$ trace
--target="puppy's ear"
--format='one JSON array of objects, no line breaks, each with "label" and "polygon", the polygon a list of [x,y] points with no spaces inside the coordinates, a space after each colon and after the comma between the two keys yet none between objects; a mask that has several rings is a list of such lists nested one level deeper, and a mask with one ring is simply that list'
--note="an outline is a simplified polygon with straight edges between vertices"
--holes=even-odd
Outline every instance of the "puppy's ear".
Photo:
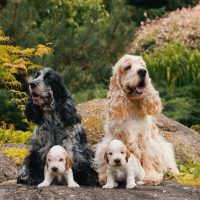
[{"label": "puppy's ear", "polygon": [[104,154],[104,158],[107,164],[109,163],[109,160],[107,154],[107,149]]},{"label": "puppy's ear", "polygon": [[126,161],[127,163],[130,156],[130,152],[127,148],[126,153]]},{"label": "puppy's ear", "polygon": [[46,156],[45,163],[45,165],[47,168],[48,171],[48,166],[49,168],[47,158]]},{"label": "puppy's ear", "polygon": [[66,159],[66,170],[67,170],[72,167],[73,162],[71,156],[67,154]]}]

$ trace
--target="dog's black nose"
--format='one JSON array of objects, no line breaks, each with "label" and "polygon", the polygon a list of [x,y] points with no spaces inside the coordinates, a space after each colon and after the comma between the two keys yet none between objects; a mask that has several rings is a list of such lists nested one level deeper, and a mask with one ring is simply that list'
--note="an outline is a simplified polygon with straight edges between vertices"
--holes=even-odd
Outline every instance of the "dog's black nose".
[{"label": "dog's black nose", "polygon": [[144,69],[139,69],[137,72],[137,74],[141,77],[145,77],[146,76],[146,72],[148,72]]},{"label": "dog's black nose", "polygon": [[120,159],[115,159],[115,161],[114,159],[115,163],[119,164],[120,163]]},{"label": "dog's black nose", "polygon": [[56,172],[58,169],[57,167],[52,167],[52,171]]},{"label": "dog's black nose", "polygon": [[31,82],[30,85],[30,86],[33,90],[37,85],[35,82]]}]

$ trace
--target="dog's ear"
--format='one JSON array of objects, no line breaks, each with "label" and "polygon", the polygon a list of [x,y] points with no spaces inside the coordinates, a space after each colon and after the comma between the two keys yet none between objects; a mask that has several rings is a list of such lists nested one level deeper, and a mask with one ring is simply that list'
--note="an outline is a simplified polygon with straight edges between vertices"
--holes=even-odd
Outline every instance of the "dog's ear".
[{"label": "dog's ear", "polygon": [[33,101],[31,97],[29,97],[26,102],[25,107],[25,115],[28,121],[31,121],[37,124],[40,124],[42,122],[43,116],[43,111],[40,107],[40,106],[33,104]]},{"label": "dog's ear", "polygon": [[107,154],[107,149],[104,154],[104,158],[107,164],[109,163],[109,160]]},{"label": "dog's ear", "polygon": [[126,153],[126,161],[127,163],[130,156],[130,152],[127,148]]},{"label": "dog's ear", "polygon": [[159,115],[162,111],[162,104],[161,100],[159,96],[159,92],[155,90],[153,86],[150,81],[150,83],[148,85],[147,90],[143,95],[143,97],[140,102],[140,105],[142,114],[147,115]]},{"label": "dog's ear", "polygon": [[66,170],[67,170],[71,168],[73,163],[71,156],[67,154],[66,157],[66,166],[65,164]]},{"label": "dog's ear", "polygon": [[127,98],[122,89],[120,81],[120,74],[119,74],[116,72],[114,72],[114,73],[110,80],[109,91],[107,97],[107,105],[106,107],[109,115],[109,119],[113,120],[122,119],[127,119],[129,116],[129,102]]},{"label": "dog's ear", "polygon": [[45,165],[48,171],[48,166],[49,168],[47,158],[47,156],[45,160]]}]

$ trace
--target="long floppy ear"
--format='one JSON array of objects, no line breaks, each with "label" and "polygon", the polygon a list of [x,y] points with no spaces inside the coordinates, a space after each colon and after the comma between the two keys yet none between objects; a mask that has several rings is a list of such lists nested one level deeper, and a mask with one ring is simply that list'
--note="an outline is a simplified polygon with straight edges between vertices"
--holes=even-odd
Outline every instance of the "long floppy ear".
[{"label": "long floppy ear", "polygon": [[127,163],[130,156],[130,152],[127,148],[126,153],[126,161]]},{"label": "long floppy ear", "polygon": [[162,104],[161,100],[159,96],[159,92],[154,89],[151,83],[149,83],[147,90],[144,94],[144,95],[140,102],[140,106],[141,112],[145,115],[159,115],[162,111]]},{"label": "long floppy ear", "polygon": [[65,166],[67,170],[71,168],[73,163],[71,156],[67,154],[66,159],[66,166]]},{"label": "long floppy ear", "polygon": [[40,124],[42,122],[43,116],[43,111],[40,107],[40,106],[33,104],[33,101],[31,97],[30,96],[26,102],[25,107],[25,115],[28,121],[31,121],[37,124]]},{"label": "long floppy ear", "polygon": [[45,165],[48,171],[48,166],[49,168],[47,158],[47,156],[45,160]]},{"label": "long floppy ear", "polygon": [[77,113],[72,97],[71,93],[68,91],[64,85],[64,84],[59,75],[55,72],[54,73],[51,77],[51,78],[48,82],[52,90],[55,103],[55,107],[56,111],[60,114],[61,119],[67,126],[75,124],[80,122],[80,118],[77,114]]},{"label": "long floppy ear", "polygon": [[109,161],[107,154],[107,149],[104,154],[104,159],[108,165]]},{"label": "long floppy ear", "polygon": [[129,117],[129,103],[130,103],[123,90],[122,89],[120,82],[120,75],[116,72],[115,71],[112,77],[111,76],[109,90],[107,97],[107,108],[109,120],[126,119]]}]

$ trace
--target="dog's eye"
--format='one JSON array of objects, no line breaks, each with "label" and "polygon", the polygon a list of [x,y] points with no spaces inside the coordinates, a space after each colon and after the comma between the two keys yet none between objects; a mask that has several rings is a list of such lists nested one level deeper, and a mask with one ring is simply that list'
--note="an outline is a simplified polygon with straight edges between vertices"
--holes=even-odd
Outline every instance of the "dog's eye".
[{"label": "dog's eye", "polygon": [[124,68],[125,71],[129,71],[131,69],[131,65],[129,65]]},{"label": "dog's eye", "polygon": [[63,160],[65,159],[61,158],[60,157],[59,162],[63,162]]},{"label": "dog's eye", "polygon": [[124,154],[126,152],[122,151],[121,150],[121,154]]},{"label": "dog's eye", "polygon": [[40,76],[40,72],[38,72],[37,74],[36,72],[35,78],[39,77]]},{"label": "dog's eye", "polygon": [[109,152],[109,155],[112,155],[112,152]]},{"label": "dog's eye", "polygon": [[51,160],[49,157],[48,159],[49,163]]}]

